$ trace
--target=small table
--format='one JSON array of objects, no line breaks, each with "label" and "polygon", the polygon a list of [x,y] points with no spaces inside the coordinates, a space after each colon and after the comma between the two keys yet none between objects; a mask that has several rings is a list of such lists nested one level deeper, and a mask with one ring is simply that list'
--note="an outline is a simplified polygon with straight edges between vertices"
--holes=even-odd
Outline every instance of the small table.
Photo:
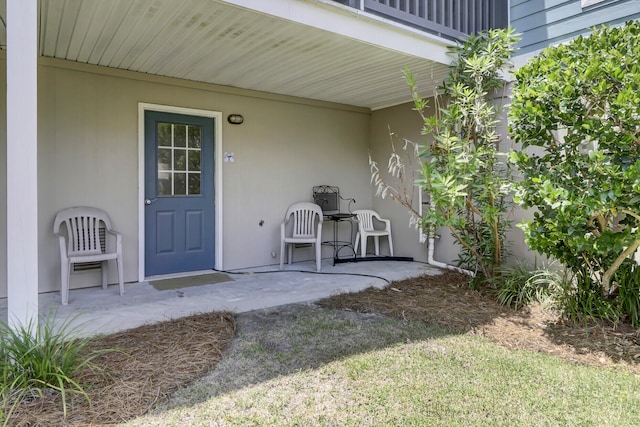
[{"label": "small table", "polygon": [[[357,215],[348,213],[336,213],[334,214],[328,214],[324,215],[324,220],[333,222],[333,240],[323,242],[324,245],[331,245],[334,249],[334,266],[339,259],[340,250],[347,248],[354,254],[351,258],[355,258],[356,256],[355,250],[352,242],[353,232],[353,219]],[[340,223],[347,221],[350,225],[349,241],[339,240],[338,235],[338,228]]]}]

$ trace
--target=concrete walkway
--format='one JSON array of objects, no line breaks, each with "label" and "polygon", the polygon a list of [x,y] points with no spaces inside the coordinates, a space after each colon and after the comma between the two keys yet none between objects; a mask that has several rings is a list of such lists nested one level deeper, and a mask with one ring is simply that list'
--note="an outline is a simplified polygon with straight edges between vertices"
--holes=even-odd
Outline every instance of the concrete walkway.
[{"label": "concrete walkway", "polygon": [[[92,335],[98,333],[110,333],[164,320],[213,311],[229,311],[237,313],[295,303],[306,303],[339,293],[354,292],[370,287],[383,287],[390,281],[423,275],[438,275],[441,270],[423,263],[400,261],[372,261],[332,265],[332,260],[325,260],[322,266],[322,273],[315,273],[315,262],[307,262],[285,265],[285,271],[279,271],[277,265],[254,269],[236,271],[229,275],[234,281],[170,290],[158,291],[147,282],[125,284],[125,296],[118,296],[117,285],[110,286],[105,291],[101,287],[71,290],[67,307],[60,305],[60,292],[41,294],[39,300],[40,314],[44,317],[53,315],[59,323],[69,318],[79,327],[81,335]],[[0,311],[6,320],[6,298],[0,301]]]}]

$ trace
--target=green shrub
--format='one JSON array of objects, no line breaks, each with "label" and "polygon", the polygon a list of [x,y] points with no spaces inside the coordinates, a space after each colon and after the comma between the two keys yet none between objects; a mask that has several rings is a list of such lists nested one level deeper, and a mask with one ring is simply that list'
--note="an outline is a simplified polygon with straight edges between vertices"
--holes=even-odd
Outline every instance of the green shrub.
[{"label": "green shrub", "polygon": [[[377,195],[390,197],[409,209],[412,215],[412,222],[422,227],[426,234],[433,235],[441,228],[448,229],[459,248],[458,265],[477,274],[481,281],[491,281],[495,270],[505,259],[505,231],[509,223],[506,214],[510,207],[510,171],[505,154],[500,152],[501,138],[498,129],[501,118],[501,107],[495,100],[496,96],[501,99],[506,86],[501,73],[508,65],[518,39],[511,29],[497,29],[473,35],[449,49],[453,59],[449,75],[434,98],[435,114],[430,116],[427,108],[431,99],[425,99],[419,94],[411,71],[407,68],[405,72],[407,83],[411,89],[414,105],[423,122],[423,135],[433,137],[433,141],[417,144],[403,140],[403,149],[417,158],[418,165],[403,161],[392,142],[393,151],[389,159],[388,174],[402,182],[399,187],[387,184],[381,177],[377,164],[370,159],[372,181],[377,187]],[[414,207],[413,194],[416,184],[429,196],[430,208],[420,214]]]},{"label": "green shrub", "polygon": [[33,324],[15,326],[0,322],[0,393],[1,399],[0,415],[6,424],[15,408],[26,398],[41,398],[51,392],[60,394],[65,416],[67,411],[68,397],[70,393],[79,394],[88,399],[86,392],[76,379],[80,371],[85,368],[95,368],[92,359],[105,352],[88,352],[89,339],[77,337],[78,328],[71,328],[71,319],[60,325],[54,325],[54,315],[42,320],[40,327]]},{"label": "green shrub", "polygon": [[635,325],[639,325],[637,292],[640,267],[630,259],[640,246],[640,70],[637,59],[640,55],[640,22],[629,22],[624,26],[615,28],[603,27],[594,30],[591,36],[578,38],[566,44],[548,48],[516,72],[509,118],[509,129],[512,137],[524,149],[511,153],[511,159],[522,174],[522,180],[517,183],[515,201],[527,208],[535,208],[533,220],[522,225],[528,245],[535,250],[559,261],[570,270],[574,285],[563,294],[563,305],[570,313],[614,319],[628,318]]}]

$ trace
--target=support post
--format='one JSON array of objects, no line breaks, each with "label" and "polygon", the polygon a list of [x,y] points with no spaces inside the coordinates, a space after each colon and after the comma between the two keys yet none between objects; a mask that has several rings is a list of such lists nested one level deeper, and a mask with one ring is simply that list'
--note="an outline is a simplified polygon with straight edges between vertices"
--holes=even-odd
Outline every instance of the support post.
[{"label": "support post", "polygon": [[7,82],[7,197],[6,201],[7,213],[7,283],[8,323],[13,327],[23,325],[37,325],[38,313],[38,270],[37,147],[37,0],[6,0],[7,16]]}]

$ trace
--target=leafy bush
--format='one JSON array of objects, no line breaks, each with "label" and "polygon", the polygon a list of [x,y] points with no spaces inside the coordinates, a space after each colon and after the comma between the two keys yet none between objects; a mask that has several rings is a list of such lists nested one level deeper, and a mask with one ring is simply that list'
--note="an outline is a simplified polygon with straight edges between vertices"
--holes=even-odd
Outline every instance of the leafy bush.
[{"label": "leafy bush", "polygon": [[71,320],[54,327],[53,316],[49,315],[40,327],[30,324],[17,327],[0,322],[0,391],[1,399],[0,415],[7,423],[13,411],[24,399],[41,398],[52,392],[60,394],[65,415],[67,408],[67,397],[69,393],[76,393],[88,398],[83,388],[76,380],[78,373],[85,368],[95,368],[91,361],[103,352],[88,352],[89,339],[76,337],[78,330],[71,327]]},{"label": "leafy bush", "polygon": [[442,96],[435,98],[438,105],[447,105],[437,109],[436,115],[427,117],[423,113],[426,103],[416,93],[416,88],[410,74],[407,79],[414,95],[415,107],[424,120],[424,134],[434,134],[435,141],[424,148],[423,157],[422,179],[417,181],[429,195],[432,206],[423,219],[423,225],[430,229],[447,227],[461,248],[459,262],[463,267],[479,272],[482,277],[491,280],[504,260],[506,252],[504,242],[505,230],[509,224],[505,214],[509,206],[509,185],[511,178],[508,166],[499,152],[501,135],[496,131],[501,111],[492,99],[495,95],[501,96],[506,85],[500,74],[506,66],[518,40],[512,29],[504,30],[492,30],[471,36],[453,49],[454,59],[449,77],[442,88]]},{"label": "leafy bush", "polygon": [[[512,30],[501,29],[478,33],[450,49],[454,58],[448,76],[435,99],[436,113],[430,117],[425,111],[430,100],[420,97],[411,70],[405,69],[407,83],[411,89],[416,110],[424,121],[423,134],[433,136],[434,141],[420,146],[404,140],[404,150],[411,146],[419,157],[419,177],[410,183],[411,191],[399,190],[385,183],[381,178],[376,163],[370,160],[373,181],[378,187],[377,195],[388,195],[408,208],[427,234],[432,235],[440,228],[447,228],[461,249],[458,261],[460,266],[475,273],[484,280],[490,280],[505,258],[505,231],[509,223],[505,217],[510,203],[510,173],[506,158],[499,150],[501,138],[497,130],[502,111],[494,98],[502,99],[506,83],[501,77],[501,72],[507,67],[517,39]],[[409,196],[416,182],[429,196],[431,208],[420,219]],[[414,172],[408,170],[394,146],[388,169],[392,176],[401,180]]]},{"label": "leafy bush", "polygon": [[535,208],[533,220],[523,225],[527,243],[532,249],[558,260],[569,269],[574,278],[574,290],[566,294],[565,305],[589,315],[618,318],[628,316],[634,325],[640,324],[637,292],[640,266],[631,258],[640,245],[640,67],[636,59],[640,56],[640,22],[630,22],[619,28],[602,27],[594,30],[591,36],[578,38],[566,44],[546,49],[517,71],[509,117],[509,131],[516,142],[522,144],[523,150],[511,153],[511,160],[522,173],[522,180],[517,183],[516,201],[526,208]]}]

